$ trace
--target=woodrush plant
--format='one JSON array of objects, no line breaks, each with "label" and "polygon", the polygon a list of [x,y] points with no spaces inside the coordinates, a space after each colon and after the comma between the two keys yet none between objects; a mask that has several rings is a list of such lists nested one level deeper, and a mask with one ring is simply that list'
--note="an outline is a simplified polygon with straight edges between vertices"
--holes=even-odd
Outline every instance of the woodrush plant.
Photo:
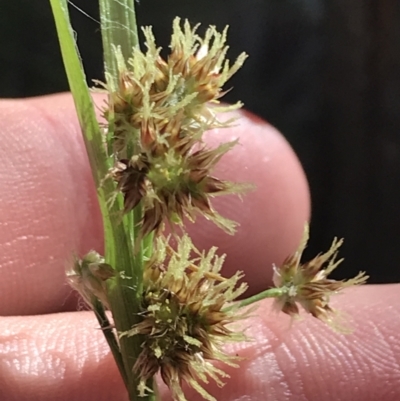
[{"label": "woodrush plant", "polygon": [[[329,296],[347,287],[364,283],[367,278],[362,272],[351,280],[335,281],[327,277],[342,260],[334,260],[342,241],[334,240],[329,251],[304,264],[299,261],[308,239],[307,225],[297,252],[275,268],[274,281],[275,286],[247,299],[237,300],[247,289],[240,271],[228,279],[220,274],[224,258],[217,255],[215,247],[207,251],[197,250],[184,230],[184,218],[194,221],[201,214],[232,235],[236,224],[219,215],[212,206],[212,197],[246,191],[250,186],[221,180],[213,175],[213,170],[223,155],[236,145],[236,140],[210,149],[203,141],[203,134],[210,129],[231,126],[232,120],[222,120],[221,113],[242,107],[240,102],[231,106],[220,106],[219,99],[224,95],[223,86],[241,67],[247,56],[243,53],[231,64],[227,59],[227,27],[221,32],[210,26],[202,38],[197,32],[198,25],[192,27],[188,21],[174,20],[169,55],[163,60],[150,27],[144,27],[145,49],[139,46],[133,0],[99,0],[103,41],[106,82],[96,82],[107,99],[102,114],[106,123],[100,124],[97,120],[70,24],[66,0],[50,0],[54,15],[64,63],[86,146],[103,218],[105,245],[104,257],[93,250],[81,259],[77,258],[67,272],[68,280],[95,313],[115,360],[131,400],[159,400],[154,379],[157,372],[170,389],[175,401],[187,401],[181,385],[185,382],[209,401],[216,399],[202,387],[210,378],[221,385],[229,376],[212,362],[219,361],[234,367],[239,366],[240,358],[226,353],[223,347],[226,342],[247,340],[244,332],[232,323],[248,318],[247,306],[266,297],[275,298],[275,308],[292,316],[299,315],[299,304],[306,312],[339,330],[345,330],[337,321],[337,312],[329,306]],[[168,224],[174,235],[166,237],[164,229]],[[182,227],[179,236],[176,226]]]}]

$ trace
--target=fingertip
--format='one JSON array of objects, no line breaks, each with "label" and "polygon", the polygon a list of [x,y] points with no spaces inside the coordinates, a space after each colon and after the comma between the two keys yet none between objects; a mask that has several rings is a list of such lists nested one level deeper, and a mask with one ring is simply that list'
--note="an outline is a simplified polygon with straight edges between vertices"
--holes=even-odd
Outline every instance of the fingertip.
[{"label": "fingertip", "polygon": [[102,243],[101,219],[94,186],[71,96],[66,94],[30,99],[1,101],[0,111],[3,127],[0,131],[2,168],[0,172],[0,189],[3,197],[0,206],[0,219],[2,227],[0,231],[0,267],[2,274],[0,285],[0,313],[4,315],[21,315],[45,313],[63,310],[68,306],[70,289],[65,283],[65,267],[72,254],[82,254],[93,248],[101,251]]},{"label": "fingertip", "polygon": [[127,401],[126,392],[114,361],[92,311],[86,312],[62,313],[37,316],[1,318],[0,349],[0,384],[2,401],[29,401],[33,399],[44,401],[65,400],[85,401],[90,400],[104,401],[113,400]]}]

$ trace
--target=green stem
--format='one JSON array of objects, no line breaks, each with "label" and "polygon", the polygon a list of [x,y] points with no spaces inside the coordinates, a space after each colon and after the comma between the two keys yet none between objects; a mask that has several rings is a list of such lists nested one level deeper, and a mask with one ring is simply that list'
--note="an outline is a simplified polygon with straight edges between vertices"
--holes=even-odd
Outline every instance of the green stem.
[{"label": "green stem", "polygon": [[[119,195],[111,205],[109,201],[115,193],[115,186],[111,179],[105,179],[109,171],[110,163],[104,147],[103,134],[99,126],[79,55],[70,22],[66,0],[50,0],[55,21],[65,68],[81,127],[102,214],[105,240],[105,261],[115,269],[118,273],[115,278],[109,280],[109,297],[115,325],[117,332],[124,332],[130,329],[139,322],[140,301],[143,273],[141,255],[133,255],[132,231],[133,225],[127,215],[121,219],[121,212],[123,208],[123,198]],[[136,336],[120,340],[120,354],[116,353],[115,344],[110,345],[119,368],[125,372],[121,374],[127,384],[130,400],[135,401],[139,399],[137,391],[138,379],[133,372],[133,366],[140,352],[143,339]],[[114,5],[127,5],[128,9],[133,13],[133,4],[126,4],[121,0],[111,3]],[[144,401],[153,400],[155,396],[151,395],[140,399]],[[106,330],[105,335],[109,344],[113,341]],[[116,18],[113,12],[108,17]],[[135,37],[130,29],[130,38]],[[127,25],[126,21],[121,21],[122,25]],[[118,35],[122,35],[121,28]],[[111,55],[111,48],[107,54]],[[132,26],[132,17],[129,22]],[[122,363],[119,354],[122,358]]]},{"label": "green stem", "polygon": [[113,81],[108,83],[112,89],[116,88],[118,73],[117,62],[114,56],[113,46],[120,46],[125,60],[131,56],[133,47],[139,47],[138,32],[134,4],[134,0],[100,0],[100,15],[102,31],[103,48],[105,68],[108,78]]},{"label": "green stem", "polygon": [[[123,333],[128,331],[140,321],[140,313],[142,294],[143,266],[143,247],[141,242],[138,238],[138,230],[136,226],[142,219],[142,207],[139,203],[132,213],[125,214],[120,225],[126,235],[125,241],[120,243],[117,250],[121,251],[123,247],[128,247],[130,254],[130,261],[120,261],[112,265],[119,273],[114,280],[109,280],[108,287],[109,298],[115,326],[118,333]],[[113,91],[117,90],[119,77],[118,63],[115,54],[115,46],[120,48],[125,61],[132,56],[132,48],[138,46],[138,37],[134,5],[134,0],[100,0],[101,29],[103,41],[104,59],[108,90]],[[120,341],[120,346],[124,368],[127,378],[127,389],[131,401],[138,400],[138,390],[139,378],[133,369],[138,356],[142,352],[141,345],[144,340],[141,336],[121,336]],[[114,118],[110,109],[108,136],[112,144],[114,124]],[[155,394],[139,398],[144,401],[150,401],[155,399]],[[153,388],[152,383],[148,383],[148,387]],[[133,156],[128,153],[127,158]],[[119,210],[123,210],[122,204]]]},{"label": "green stem", "polygon": [[282,296],[286,294],[287,292],[287,288],[283,287],[281,288],[272,288],[261,292],[243,300],[238,302],[238,307],[240,308],[245,307],[261,300],[267,298],[277,298]]},{"label": "green stem", "polygon": [[67,4],[66,0],[50,0],[53,11],[63,59],[70,87],[74,100],[88,156],[102,214],[105,237],[105,246],[106,262],[115,268],[117,266],[129,266],[133,256],[132,248],[125,230],[126,220],[121,224],[120,212],[123,208],[123,200],[120,195],[111,205],[109,201],[115,193],[115,185],[110,179],[106,179],[110,166],[109,160],[105,151],[103,140],[103,135],[100,129],[87,85],[83,69],[76,46],[73,33],[69,19]]},{"label": "green stem", "polygon": [[126,386],[128,386],[128,378],[126,374],[123,361],[118,342],[114,334],[111,323],[110,323],[106,314],[103,306],[99,300],[95,298],[92,303],[95,314],[101,328],[115,360],[120,373],[123,380]]},{"label": "green stem", "polygon": [[154,236],[154,232],[152,232],[146,236],[143,240],[143,249],[144,257],[148,260],[152,256],[153,250]]}]

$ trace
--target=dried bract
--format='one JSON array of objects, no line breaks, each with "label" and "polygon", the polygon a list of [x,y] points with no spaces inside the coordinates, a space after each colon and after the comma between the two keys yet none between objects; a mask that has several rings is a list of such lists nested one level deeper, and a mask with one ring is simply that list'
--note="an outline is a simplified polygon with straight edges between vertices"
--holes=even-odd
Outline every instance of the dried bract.
[{"label": "dried bract", "polygon": [[70,284],[80,295],[91,308],[96,298],[102,303],[105,308],[109,308],[109,303],[107,293],[106,280],[114,277],[115,273],[111,266],[105,263],[103,257],[96,252],[92,250],[81,259],[75,258],[73,265],[67,272],[67,279]]}]

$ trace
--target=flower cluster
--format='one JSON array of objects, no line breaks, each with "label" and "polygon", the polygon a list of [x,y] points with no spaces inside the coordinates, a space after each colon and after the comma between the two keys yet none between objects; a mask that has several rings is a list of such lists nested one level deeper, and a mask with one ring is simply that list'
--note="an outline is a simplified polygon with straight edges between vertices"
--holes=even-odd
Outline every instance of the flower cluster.
[{"label": "flower cluster", "polygon": [[[246,338],[242,332],[235,332],[229,325],[246,316],[242,313],[238,313],[237,307],[229,304],[248,289],[245,283],[237,285],[242,276],[239,272],[229,279],[222,278],[219,274],[224,258],[216,256],[214,247],[207,254],[199,254],[186,234],[179,242],[177,250],[171,252],[168,242],[159,238],[156,245],[154,257],[147,264],[144,275],[144,293],[141,313],[143,320],[122,336],[143,335],[142,351],[137,360],[134,369],[140,378],[139,391],[142,396],[146,391],[146,382],[158,372],[171,390],[175,401],[187,401],[180,385],[183,380],[209,401],[215,401],[214,397],[205,391],[199,382],[207,383],[210,377],[222,386],[222,379],[229,376],[209,362],[213,360],[218,360],[235,367],[238,357],[225,354],[221,348],[224,343],[232,341],[242,341]],[[193,252],[198,254],[194,257],[190,257]]]},{"label": "flower cluster", "polygon": [[150,27],[143,29],[146,41],[147,52],[134,48],[132,56],[126,64],[119,48],[115,49],[119,72],[118,88],[107,88],[109,95],[108,108],[103,112],[113,128],[110,147],[115,159],[115,165],[109,174],[117,182],[117,188],[124,196],[125,212],[130,212],[140,201],[144,210],[142,226],[143,235],[162,227],[162,222],[181,223],[184,216],[193,221],[199,212],[228,232],[234,233],[235,224],[223,218],[211,207],[210,198],[219,195],[244,191],[243,186],[218,179],[212,175],[213,168],[223,155],[235,145],[236,141],[223,144],[214,149],[208,149],[202,141],[203,132],[213,128],[229,126],[232,120],[223,122],[218,119],[217,112],[232,110],[241,107],[240,103],[227,107],[217,107],[218,99],[223,95],[222,86],[241,66],[246,58],[246,54],[241,54],[232,66],[225,58],[228,48],[225,44],[227,29],[220,33],[214,27],[210,27],[203,38],[196,34],[197,26],[191,28],[187,20],[182,26],[178,17],[174,22],[169,55],[165,61],[160,55],[160,49],[156,47],[155,40]]},{"label": "flower cluster", "polygon": [[320,254],[310,261],[302,264],[300,263],[302,254],[307,244],[309,236],[308,229],[306,225],[301,242],[295,254],[287,258],[279,268],[275,268],[273,279],[274,285],[278,288],[282,289],[282,295],[275,300],[275,306],[280,310],[287,314],[294,316],[299,315],[299,310],[298,303],[302,306],[304,310],[313,316],[329,324],[334,328],[342,331],[346,331],[345,327],[341,327],[336,322],[337,312],[329,304],[330,296],[348,287],[365,283],[368,278],[364,272],[360,272],[357,276],[351,279],[338,281],[328,278],[329,274],[341,263],[343,259],[336,260],[337,252],[344,240],[334,239],[330,249],[326,253]]}]

